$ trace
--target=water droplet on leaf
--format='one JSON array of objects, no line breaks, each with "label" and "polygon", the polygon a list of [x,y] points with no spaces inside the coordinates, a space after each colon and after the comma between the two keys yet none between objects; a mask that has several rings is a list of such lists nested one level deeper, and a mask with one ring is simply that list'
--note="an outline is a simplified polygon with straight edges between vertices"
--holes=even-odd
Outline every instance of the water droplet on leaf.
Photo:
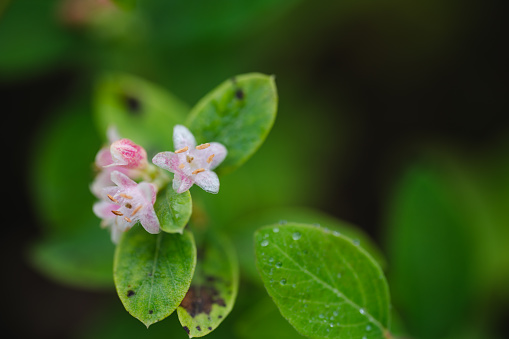
[{"label": "water droplet on leaf", "polygon": [[286,279],[281,279],[280,283],[281,285],[285,285],[286,283]]},{"label": "water droplet on leaf", "polygon": [[281,268],[283,264],[281,263],[283,262],[278,262],[274,265],[278,268]]},{"label": "water droplet on leaf", "polygon": [[260,245],[263,247],[266,247],[269,243],[269,241],[267,240],[263,240]]},{"label": "water droplet on leaf", "polygon": [[295,240],[299,240],[301,237],[301,233],[299,232],[295,232],[292,234],[292,238]]}]

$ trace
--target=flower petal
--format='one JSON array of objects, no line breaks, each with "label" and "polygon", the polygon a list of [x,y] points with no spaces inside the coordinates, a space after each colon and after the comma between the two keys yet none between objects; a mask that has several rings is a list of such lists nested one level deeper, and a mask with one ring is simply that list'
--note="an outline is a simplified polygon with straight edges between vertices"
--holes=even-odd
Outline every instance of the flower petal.
[{"label": "flower petal", "polygon": [[100,149],[95,158],[95,165],[100,168],[111,164],[112,163],[112,159],[109,147],[105,147]]},{"label": "flower petal", "polygon": [[195,179],[195,183],[207,192],[211,193],[216,194],[218,193],[220,184],[219,179],[216,173],[212,171],[206,170],[206,171],[196,174]]},{"label": "flower petal", "polygon": [[116,216],[110,211],[114,210],[118,210],[119,206],[115,204],[105,201],[99,201],[101,202],[96,202],[93,206],[93,211],[96,216],[102,219],[112,219]]},{"label": "flower petal", "polygon": [[212,170],[218,166],[226,157],[228,152],[227,151],[226,147],[220,143],[216,142],[211,142],[209,147],[206,149],[208,156],[214,155],[210,164],[210,169]]},{"label": "flower petal", "polygon": [[152,184],[150,183],[142,182],[137,186],[146,202],[151,204],[152,205],[153,205],[156,199],[157,191],[156,187]]},{"label": "flower petal", "polygon": [[148,232],[152,234],[156,234],[160,232],[160,224],[156,214],[152,206],[149,206],[143,213],[140,217],[140,222],[144,229]]},{"label": "flower petal", "polygon": [[172,186],[174,190],[178,193],[182,193],[190,189],[194,183],[194,181],[181,172],[176,172],[178,173],[175,173]]},{"label": "flower petal", "polygon": [[196,145],[196,141],[192,133],[185,126],[181,125],[175,125],[173,132],[173,138],[174,146],[176,150],[181,149],[187,146],[190,148],[194,148]]},{"label": "flower petal", "polygon": [[173,173],[177,171],[179,163],[179,159],[178,155],[172,152],[162,152],[157,154],[153,157],[152,161],[155,165],[159,167],[167,170]]},{"label": "flower petal", "polygon": [[120,139],[121,139],[120,134],[119,134],[117,129],[116,126],[109,126],[107,130],[107,137],[110,144]]},{"label": "flower petal", "polygon": [[112,225],[111,230],[111,239],[114,244],[118,244],[118,243],[123,232],[120,228],[115,225]]},{"label": "flower petal", "polygon": [[111,156],[113,163],[108,166],[113,166],[117,165],[135,169],[136,168],[142,168],[146,167],[147,163],[147,155],[145,149],[128,139],[121,139],[112,143],[110,147]]},{"label": "flower petal", "polygon": [[119,171],[113,171],[111,174],[111,181],[121,188],[125,188],[134,187],[138,184],[127,176]]}]

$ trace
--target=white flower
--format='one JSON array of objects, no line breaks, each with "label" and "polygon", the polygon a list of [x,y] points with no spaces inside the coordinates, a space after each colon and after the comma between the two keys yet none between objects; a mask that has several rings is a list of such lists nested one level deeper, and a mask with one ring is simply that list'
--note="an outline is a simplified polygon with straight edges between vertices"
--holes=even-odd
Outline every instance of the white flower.
[{"label": "white flower", "polygon": [[220,184],[217,174],[211,170],[215,168],[224,160],[227,154],[226,147],[219,143],[215,142],[202,144],[197,146],[195,139],[191,132],[184,126],[180,125],[175,125],[173,133],[173,140],[176,148],[175,152],[162,152],[157,154],[152,160],[155,165],[174,173],[173,188],[178,194],[187,191],[193,184],[197,184],[201,188],[210,193],[218,193]]}]

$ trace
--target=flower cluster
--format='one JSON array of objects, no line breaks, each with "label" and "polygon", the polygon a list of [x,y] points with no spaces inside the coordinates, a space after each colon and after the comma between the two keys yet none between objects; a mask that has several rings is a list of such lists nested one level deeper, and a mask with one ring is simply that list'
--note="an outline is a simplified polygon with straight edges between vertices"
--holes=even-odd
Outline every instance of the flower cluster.
[{"label": "flower cluster", "polygon": [[[157,192],[161,185],[161,177],[165,176],[148,163],[145,149],[128,139],[121,139],[115,129],[108,129],[109,146],[102,148],[98,153],[95,159],[95,164],[99,171],[90,188],[93,194],[101,200],[93,205],[93,211],[102,221],[101,226],[110,228],[112,241],[117,243],[122,233],[130,229],[138,222],[148,232],[154,234],[160,232],[160,223],[154,209]],[[172,188],[179,194],[190,189],[194,183],[209,193],[219,193],[219,180],[217,175],[213,170],[226,158],[227,150],[222,144],[214,142],[197,145],[194,137],[188,129],[181,125],[175,125],[173,133],[173,140],[176,148],[175,152],[161,152],[153,157],[152,162],[159,167],[174,173]]]}]

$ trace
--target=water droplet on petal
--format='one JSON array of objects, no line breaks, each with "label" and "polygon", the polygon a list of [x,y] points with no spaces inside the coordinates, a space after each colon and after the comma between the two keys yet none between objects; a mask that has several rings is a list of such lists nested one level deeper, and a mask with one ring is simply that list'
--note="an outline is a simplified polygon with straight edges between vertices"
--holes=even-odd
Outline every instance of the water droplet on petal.
[{"label": "water droplet on petal", "polygon": [[281,263],[283,262],[278,262],[274,265],[278,268],[281,268],[283,264]]},{"label": "water droplet on petal", "polygon": [[263,240],[260,245],[263,247],[266,247],[269,243],[269,241],[267,240]]},{"label": "water droplet on petal", "polygon": [[301,237],[301,233],[299,232],[295,232],[292,234],[292,238],[295,240],[299,240]]},{"label": "water droplet on petal", "polygon": [[286,283],[286,279],[282,278],[284,279],[281,279],[280,283],[281,285],[285,285]]}]

